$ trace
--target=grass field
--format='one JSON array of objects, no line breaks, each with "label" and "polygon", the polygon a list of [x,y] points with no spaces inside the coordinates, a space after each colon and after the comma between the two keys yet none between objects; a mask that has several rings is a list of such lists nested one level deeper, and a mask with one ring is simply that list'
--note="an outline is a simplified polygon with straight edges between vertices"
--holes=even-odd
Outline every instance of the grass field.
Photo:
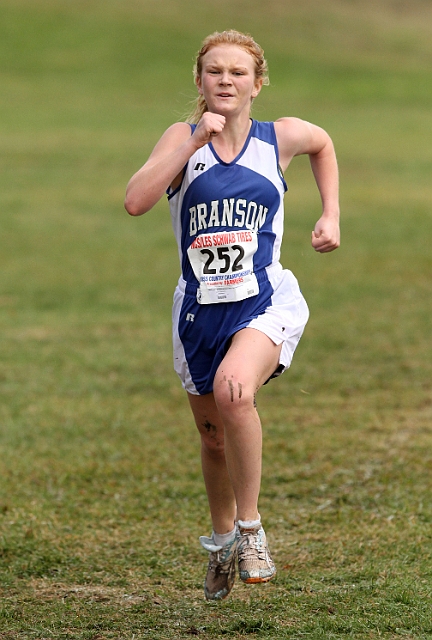
[{"label": "grass field", "polygon": [[[432,638],[432,360],[431,356],[432,118],[432,5],[425,0],[328,0],[282,1],[208,0],[204,3],[145,0],[0,0],[0,603],[0,639],[60,639],[303,638]],[[326,127],[335,141],[341,169],[342,247],[332,255],[314,255],[309,236],[319,212],[319,199],[305,158],[297,160],[287,172],[286,229],[282,263],[296,273],[311,309],[311,319],[289,372],[259,392],[258,403],[264,426],[264,474],[260,507],[279,574],[273,583],[251,588],[239,583],[224,603],[205,603],[201,589],[207,557],[198,546],[198,536],[211,530],[199,463],[199,444],[182,389],[172,369],[170,316],[172,293],[180,270],[165,201],[139,220],[128,217],[122,205],[126,181],[145,159],[164,128],[184,115],[193,96],[192,57],[207,32],[232,27],[252,32],[266,50],[272,86],[263,90],[254,110],[258,120],[294,114]]]}]

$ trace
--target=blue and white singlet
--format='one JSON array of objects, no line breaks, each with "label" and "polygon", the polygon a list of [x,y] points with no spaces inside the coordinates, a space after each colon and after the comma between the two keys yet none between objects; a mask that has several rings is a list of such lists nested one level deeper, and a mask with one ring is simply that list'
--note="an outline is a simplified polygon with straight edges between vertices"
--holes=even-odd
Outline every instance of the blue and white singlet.
[{"label": "blue and white singlet", "polygon": [[167,191],[173,227],[178,246],[182,273],[174,296],[173,321],[174,365],[186,390],[194,394],[206,394],[212,392],[214,375],[228,347],[231,336],[242,328],[251,327],[261,330],[277,344],[283,343],[278,374],[289,366],[295,349],[308,318],[307,306],[292,273],[283,269],[279,262],[284,222],[283,198],[287,187],[280,168],[275,130],[272,122],[253,121],[248,137],[241,152],[232,162],[226,163],[219,158],[211,143],[197,150],[186,165],[182,181],[177,189]]}]

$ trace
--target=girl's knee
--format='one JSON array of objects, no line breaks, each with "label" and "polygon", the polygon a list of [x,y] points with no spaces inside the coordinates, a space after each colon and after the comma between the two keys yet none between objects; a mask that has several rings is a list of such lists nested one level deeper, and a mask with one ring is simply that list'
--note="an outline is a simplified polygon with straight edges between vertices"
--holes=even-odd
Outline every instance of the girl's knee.
[{"label": "girl's knee", "polygon": [[225,458],[225,454],[224,439],[222,438],[213,437],[211,436],[201,436],[201,441],[202,451],[208,456],[216,460]]},{"label": "girl's knee", "polygon": [[233,377],[230,378],[224,375],[215,379],[214,388],[214,397],[219,411],[222,415],[228,412],[248,410],[255,405],[255,390],[248,385]]},{"label": "girl's knee", "polygon": [[209,454],[213,456],[224,455],[224,436],[223,429],[207,419],[198,425],[201,439],[201,444],[204,450]]}]

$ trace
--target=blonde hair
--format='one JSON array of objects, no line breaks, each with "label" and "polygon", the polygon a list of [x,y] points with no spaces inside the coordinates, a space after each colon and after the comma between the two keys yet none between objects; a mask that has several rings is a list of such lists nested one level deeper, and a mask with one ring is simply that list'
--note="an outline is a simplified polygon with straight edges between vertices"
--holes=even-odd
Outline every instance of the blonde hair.
[{"label": "blonde hair", "polygon": [[[255,79],[261,79],[264,85],[268,85],[269,83],[267,62],[264,57],[264,50],[254,40],[249,34],[244,34],[235,30],[228,30],[221,32],[215,32],[204,39],[201,48],[197,54],[193,70],[195,83],[201,77],[202,69],[202,60],[205,54],[212,48],[221,45],[235,45],[243,49],[252,56],[255,64]],[[186,120],[189,123],[194,124],[198,123],[202,116],[208,109],[207,105],[203,96],[199,95],[195,100],[193,110]]]}]

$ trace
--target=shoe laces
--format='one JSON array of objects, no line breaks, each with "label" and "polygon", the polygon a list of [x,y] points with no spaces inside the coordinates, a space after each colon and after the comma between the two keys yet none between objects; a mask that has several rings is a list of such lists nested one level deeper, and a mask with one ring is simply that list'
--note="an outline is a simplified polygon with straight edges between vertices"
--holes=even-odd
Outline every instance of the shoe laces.
[{"label": "shoe laces", "polygon": [[260,536],[258,532],[250,532],[252,533],[243,534],[240,536],[238,549],[238,553],[244,558],[251,557],[256,558],[257,555],[260,560],[265,560],[267,555],[267,551],[266,546],[262,544],[262,536]]},{"label": "shoe laces", "polygon": [[209,557],[209,570],[220,573],[229,573],[233,560],[233,555],[223,548],[215,552],[210,552]]}]

